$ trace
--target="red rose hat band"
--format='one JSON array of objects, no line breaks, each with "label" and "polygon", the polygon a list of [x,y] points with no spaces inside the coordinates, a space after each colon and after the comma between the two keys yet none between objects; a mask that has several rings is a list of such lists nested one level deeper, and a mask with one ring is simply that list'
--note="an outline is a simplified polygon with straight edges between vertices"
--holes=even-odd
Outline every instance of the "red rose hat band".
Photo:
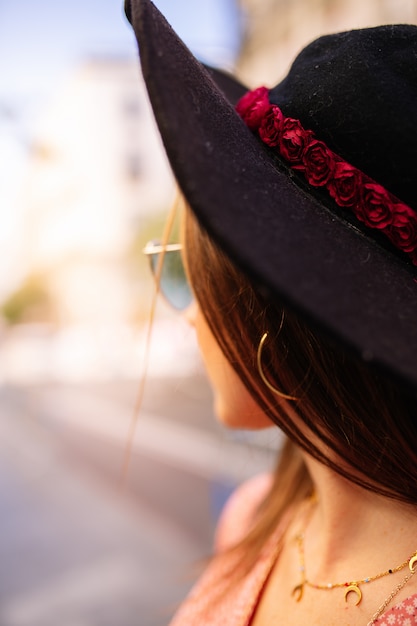
[{"label": "red rose hat band", "polygon": [[256,132],[263,143],[273,149],[295,170],[302,172],[308,183],[313,186],[325,188],[338,206],[350,209],[358,220],[362,222],[369,228],[377,229],[386,236],[397,249],[408,255],[413,265],[417,266],[417,216],[413,210],[375,181],[328,148],[324,142],[317,139],[313,131],[304,129],[299,120],[284,116],[280,108],[269,101],[269,90],[265,87],[260,87],[246,93],[236,105],[236,110],[250,129]]}]

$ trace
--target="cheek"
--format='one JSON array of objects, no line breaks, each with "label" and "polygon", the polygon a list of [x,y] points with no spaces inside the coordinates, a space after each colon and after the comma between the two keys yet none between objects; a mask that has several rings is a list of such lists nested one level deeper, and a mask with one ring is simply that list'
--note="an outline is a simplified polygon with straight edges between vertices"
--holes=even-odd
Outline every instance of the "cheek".
[{"label": "cheek", "polygon": [[269,418],[263,413],[225,357],[198,308],[194,313],[193,323],[196,329],[200,350],[206,370],[214,395],[214,409],[219,421],[231,428],[261,429],[270,427],[272,424]]}]

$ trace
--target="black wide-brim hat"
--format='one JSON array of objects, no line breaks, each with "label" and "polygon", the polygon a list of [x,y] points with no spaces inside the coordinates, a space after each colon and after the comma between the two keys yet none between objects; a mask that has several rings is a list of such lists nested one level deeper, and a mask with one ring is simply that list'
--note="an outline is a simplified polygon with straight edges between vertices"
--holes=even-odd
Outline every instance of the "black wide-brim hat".
[{"label": "black wide-brim hat", "polygon": [[[408,239],[401,250],[377,228],[370,228],[347,207],[336,203],[327,189],[309,183],[305,176],[267,145],[247,125],[233,107],[247,89],[232,77],[205,68],[189,51],[150,0],[126,0],[126,13],[137,37],[143,73],[160,133],[176,179],[192,210],[216,242],[271,299],[276,298],[368,360],[417,389],[417,270],[408,252],[412,247]],[[417,206],[417,26],[399,25],[357,30],[320,38],[305,48],[296,59],[287,77],[268,92],[269,102],[278,106],[282,115],[297,120],[342,161],[355,167],[394,196],[393,205],[404,203],[412,218],[404,236],[412,239]]]}]

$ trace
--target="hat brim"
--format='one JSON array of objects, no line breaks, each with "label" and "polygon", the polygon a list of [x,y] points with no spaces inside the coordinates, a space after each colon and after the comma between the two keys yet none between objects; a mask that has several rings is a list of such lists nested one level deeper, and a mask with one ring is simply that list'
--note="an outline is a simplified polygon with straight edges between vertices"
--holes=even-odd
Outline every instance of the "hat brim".
[{"label": "hat brim", "polygon": [[166,151],[178,183],[190,206],[209,233],[246,274],[260,286],[321,328],[327,331],[367,359],[417,388],[417,283],[413,269],[328,209],[302,185],[285,164],[276,159],[249,130],[234,110],[233,105],[245,88],[229,77],[219,88],[215,82],[217,73],[210,73],[194,57],[149,0],[131,0],[128,14],[138,41],[143,74]]}]

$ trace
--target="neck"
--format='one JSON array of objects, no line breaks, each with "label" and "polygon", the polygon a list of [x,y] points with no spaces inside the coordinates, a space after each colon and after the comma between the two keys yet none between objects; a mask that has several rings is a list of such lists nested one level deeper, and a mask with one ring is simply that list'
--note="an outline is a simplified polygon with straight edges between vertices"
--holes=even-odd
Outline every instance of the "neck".
[{"label": "neck", "polygon": [[307,456],[306,461],[314,483],[317,496],[317,503],[312,511],[305,530],[306,565],[309,578],[318,582],[329,580],[335,582],[349,578],[364,577],[398,565],[417,550],[417,507],[397,502],[366,490],[352,483],[311,458]]}]

